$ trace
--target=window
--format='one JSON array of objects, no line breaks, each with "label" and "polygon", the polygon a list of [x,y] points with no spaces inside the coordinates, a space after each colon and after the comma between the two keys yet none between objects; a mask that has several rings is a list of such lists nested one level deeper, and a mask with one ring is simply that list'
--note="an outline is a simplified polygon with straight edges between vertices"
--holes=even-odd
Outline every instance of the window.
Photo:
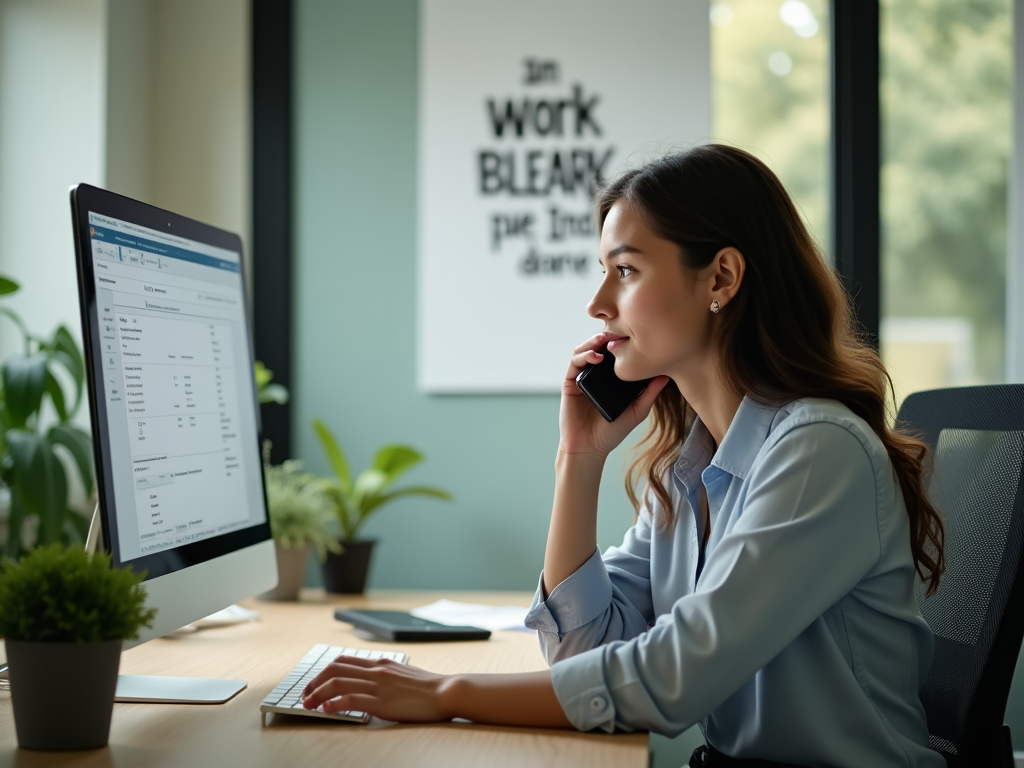
[{"label": "window", "polygon": [[1000,382],[1004,377],[1008,159],[1012,144],[1011,119],[1012,30],[1011,0],[933,0],[883,0],[881,4],[882,214],[881,292],[882,296],[881,350],[897,388],[897,400],[914,391],[950,386]]},{"label": "window", "polygon": [[751,151],[774,170],[793,197],[817,241],[826,247],[829,231],[829,184],[830,83],[828,2],[824,0],[715,0],[711,6],[713,137]]}]

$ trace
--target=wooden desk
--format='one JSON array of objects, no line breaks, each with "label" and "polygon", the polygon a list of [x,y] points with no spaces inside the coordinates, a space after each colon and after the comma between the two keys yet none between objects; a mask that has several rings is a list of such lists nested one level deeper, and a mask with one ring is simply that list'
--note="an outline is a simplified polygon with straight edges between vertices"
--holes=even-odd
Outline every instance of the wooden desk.
[{"label": "wooden desk", "polygon": [[[521,593],[445,593],[376,591],[363,598],[322,597],[301,603],[245,602],[262,613],[261,621],[155,640],[126,652],[120,665],[123,673],[232,678],[248,680],[248,688],[223,705],[115,704],[109,747],[85,752],[45,753],[17,749],[10,693],[0,692],[0,766],[91,768],[177,767],[350,766],[391,768],[405,766],[489,766],[521,766],[646,768],[648,764],[648,734],[587,734],[562,730],[524,729],[457,723],[429,725],[372,724],[363,726],[276,715],[262,728],[259,703],[314,643],[348,646],[404,650],[414,665],[444,673],[472,672],[503,673],[545,669],[534,633],[497,631],[487,642],[401,644],[379,643],[355,637],[348,626],[332,619],[335,606],[407,609],[443,597],[481,603],[527,605],[531,596]],[[75,717],[74,680],[65,691],[54,692],[54,728],[64,719]]]}]

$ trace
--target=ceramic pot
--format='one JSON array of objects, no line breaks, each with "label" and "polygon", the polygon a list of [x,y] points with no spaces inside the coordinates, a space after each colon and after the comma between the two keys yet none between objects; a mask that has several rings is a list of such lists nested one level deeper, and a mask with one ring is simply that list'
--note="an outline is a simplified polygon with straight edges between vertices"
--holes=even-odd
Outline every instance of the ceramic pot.
[{"label": "ceramic pot", "polygon": [[300,588],[305,585],[308,561],[312,548],[311,544],[307,543],[300,547],[294,548],[286,548],[276,545],[279,579],[278,586],[258,596],[261,600],[297,600]]},{"label": "ceramic pot", "polygon": [[340,542],[344,549],[340,554],[328,553],[327,558],[322,565],[322,571],[324,586],[327,592],[338,594],[360,594],[364,591],[375,540],[353,540]]},{"label": "ceramic pot", "polygon": [[[5,640],[17,740],[20,747],[33,750],[62,751],[90,749],[105,746],[108,742],[122,646],[121,640],[92,643],[25,642],[9,640]],[[70,694],[74,705],[66,706],[58,703]]]}]

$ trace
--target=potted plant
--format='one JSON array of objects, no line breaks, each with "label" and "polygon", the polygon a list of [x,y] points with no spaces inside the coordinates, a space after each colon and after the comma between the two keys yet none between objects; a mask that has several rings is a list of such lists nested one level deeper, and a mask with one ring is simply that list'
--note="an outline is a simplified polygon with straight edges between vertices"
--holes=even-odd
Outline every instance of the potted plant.
[{"label": "potted plant", "polygon": [[341,530],[341,544],[344,550],[341,554],[328,554],[322,568],[325,589],[330,593],[363,593],[375,540],[358,540],[358,533],[370,516],[384,505],[401,497],[424,496],[451,501],[451,495],[443,490],[426,486],[410,486],[392,490],[393,483],[408,470],[422,461],[423,455],[409,446],[393,444],[384,446],[377,451],[372,466],[353,479],[343,452],[327,427],[319,420],[313,420],[313,427],[336,477],[321,481],[321,485],[332,501],[336,518]]},{"label": "potted plant", "polygon": [[[0,306],[0,313],[16,325],[21,335],[22,349],[6,356],[0,363],[0,486],[9,492],[7,538],[3,553],[15,559],[36,543],[45,545],[57,542],[83,543],[88,529],[88,518],[70,508],[66,465],[59,455],[62,451],[80,476],[87,498],[93,493],[92,445],[89,434],[71,422],[82,402],[85,370],[82,354],[67,328],[60,326],[50,338],[42,338],[30,332],[20,317],[8,307]],[[20,288],[14,281],[0,276],[0,296],[12,295]],[[28,518],[37,519],[35,540],[22,535]],[[44,408],[52,409],[53,419],[42,419]],[[65,393],[69,384],[74,394],[70,397]]]},{"label": "potted plant", "polygon": [[257,359],[254,363],[254,375],[256,380],[258,401],[261,405],[270,403],[283,404],[288,403],[289,393],[287,388],[281,384],[271,383],[275,374]]},{"label": "potted plant", "polygon": [[307,565],[311,551],[315,549],[322,564],[329,552],[340,553],[342,548],[330,530],[330,524],[333,518],[332,502],[320,487],[314,475],[303,471],[299,461],[288,461],[274,467],[269,464],[269,442],[264,442],[264,472],[270,523],[277,551],[279,582],[277,587],[259,596],[262,600],[295,600],[305,581]]},{"label": "potted plant", "polygon": [[[56,544],[31,551],[17,563],[7,560],[0,571],[0,633],[5,639],[18,744],[25,749],[64,751],[99,747],[107,744],[123,640],[136,639],[140,628],[151,626],[156,610],[144,608],[146,593],[140,582],[145,576],[128,569],[113,569],[108,554],[87,555],[81,547]],[[74,696],[73,716],[61,717],[59,728],[55,723],[55,696],[71,685]]]}]

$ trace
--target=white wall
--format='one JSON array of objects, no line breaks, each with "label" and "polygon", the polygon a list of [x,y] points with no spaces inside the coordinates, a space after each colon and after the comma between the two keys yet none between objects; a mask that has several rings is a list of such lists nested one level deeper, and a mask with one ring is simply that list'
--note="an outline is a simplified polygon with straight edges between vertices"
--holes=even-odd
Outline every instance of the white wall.
[{"label": "white wall", "polygon": [[251,182],[250,35],[249,0],[109,0],[109,47],[107,165],[110,189],[241,234],[249,263]]},{"label": "white wall", "polygon": [[248,254],[251,153],[250,149],[249,0],[152,0],[152,77],[150,181],[153,203],[241,234]]},{"label": "white wall", "polygon": [[[73,184],[88,181],[242,234],[245,245],[249,243],[251,186],[249,47],[249,1],[237,0],[0,0],[0,273],[21,282],[24,290],[2,302],[19,312],[33,331],[46,335],[63,322],[80,338],[77,291],[67,189]],[[15,348],[20,335],[0,317],[0,357]]]},{"label": "white wall", "polygon": [[[23,290],[2,302],[20,313],[32,331],[47,335],[61,322],[79,336],[77,288],[68,196],[68,186],[81,181],[102,185],[105,180],[106,0],[0,0],[0,272],[20,282]],[[19,333],[0,317],[0,357],[17,348]]]},{"label": "white wall", "polygon": [[107,28],[109,44],[107,52],[106,155],[106,184],[109,189],[134,198],[151,201],[150,114],[152,84],[151,23],[152,13],[150,0],[108,0]]}]

